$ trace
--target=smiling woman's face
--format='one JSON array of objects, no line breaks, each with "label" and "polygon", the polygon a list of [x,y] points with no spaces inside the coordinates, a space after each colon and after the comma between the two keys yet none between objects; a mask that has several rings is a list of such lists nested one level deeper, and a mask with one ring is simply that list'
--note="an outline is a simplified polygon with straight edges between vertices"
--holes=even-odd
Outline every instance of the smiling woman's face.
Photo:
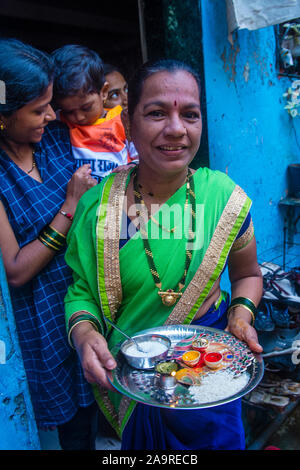
[{"label": "smiling woman's face", "polygon": [[50,104],[52,97],[52,91],[53,85],[50,84],[43,95],[28,103],[8,117],[2,117],[2,120],[5,126],[5,137],[17,143],[23,144],[24,143],[36,143],[40,141],[44,132],[44,128],[50,121],[55,119],[56,116]]},{"label": "smiling woman's face", "polygon": [[190,164],[199,148],[202,130],[202,124],[200,108],[199,88],[195,78],[188,72],[183,69],[170,72],[166,71],[156,72],[145,80],[140,99],[133,113],[131,125],[131,136],[138,152],[141,166],[146,167],[151,171],[170,174],[182,171]]}]

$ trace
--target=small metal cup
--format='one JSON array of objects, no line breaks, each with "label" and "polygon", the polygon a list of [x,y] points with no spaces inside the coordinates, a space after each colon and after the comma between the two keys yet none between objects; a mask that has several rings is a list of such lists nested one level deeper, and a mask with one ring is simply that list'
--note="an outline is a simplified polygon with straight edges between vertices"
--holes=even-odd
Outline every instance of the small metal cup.
[{"label": "small metal cup", "polygon": [[158,384],[157,384],[160,388],[167,389],[171,389],[175,387],[177,382],[176,377],[176,372],[172,372],[171,374],[164,374],[156,373],[159,375],[158,380]]},{"label": "small metal cup", "polygon": [[[162,363],[158,363],[155,368],[156,374],[156,383],[159,388],[167,389],[171,389],[175,387],[177,382],[176,375],[177,369],[178,371],[178,366],[176,362],[171,360],[172,361],[167,361]],[[169,363],[173,366],[173,370],[170,372],[163,372],[160,370],[160,366],[164,364]]]}]

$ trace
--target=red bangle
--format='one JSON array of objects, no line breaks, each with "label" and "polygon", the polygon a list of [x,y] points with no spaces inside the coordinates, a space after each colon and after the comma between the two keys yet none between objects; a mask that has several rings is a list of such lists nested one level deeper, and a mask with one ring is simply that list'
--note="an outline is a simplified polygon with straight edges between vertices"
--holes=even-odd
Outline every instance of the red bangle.
[{"label": "red bangle", "polygon": [[71,221],[73,221],[73,217],[71,213],[63,212],[65,211],[60,210],[59,213],[66,217]]}]

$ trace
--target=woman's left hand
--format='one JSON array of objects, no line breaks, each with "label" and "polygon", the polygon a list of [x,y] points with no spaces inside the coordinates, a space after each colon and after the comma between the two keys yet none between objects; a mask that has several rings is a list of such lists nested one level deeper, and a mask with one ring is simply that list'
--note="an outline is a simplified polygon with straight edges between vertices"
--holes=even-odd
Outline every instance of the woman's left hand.
[{"label": "woman's left hand", "polygon": [[228,325],[225,331],[228,331],[241,340],[246,342],[251,350],[255,353],[261,353],[263,350],[262,346],[259,343],[257,333],[254,327],[250,325],[251,319],[251,315],[244,309],[235,308],[230,314],[228,320]]}]

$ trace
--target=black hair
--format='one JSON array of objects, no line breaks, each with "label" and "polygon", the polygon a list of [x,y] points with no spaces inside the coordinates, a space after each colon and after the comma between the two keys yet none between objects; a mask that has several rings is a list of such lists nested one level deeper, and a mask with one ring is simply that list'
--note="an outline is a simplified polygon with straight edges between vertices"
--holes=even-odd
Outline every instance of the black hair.
[{"label": "black hair", "polygon": [[201,87],[201,83],[199,74],[189,65],[181,61],[176,60],[172,59],[162,59],[155,61],[149,61],[143,64],[135,73],[129,82],[128,93],[128,111],[129,117],[133,116],[135,109],[140,99],[142,93],[143,87],[145,80],[155,73],[160,72],[166,71],[168,72],[185,71],[189,73],[193,76],[197,83],[199,91],[199,98],[200,100]]},{"label": "black hair", "polygon": [[108,74],[115,72],[117,72],[124,76],[124,75],[123,71],[119,67],[112,64],[106,63],[103,64],[104,72],[105,77]]},{"label": "black hair", "polygon": [[49,55],[37,49],[14,38],[0,38],[0,69],[1,91],[0,109],[0,113],[5,116],[9,116],[16,111],[31,101],[41,96],[53,80],[54,76],[54,67],[53,62]]},{"label": "black hair", "polygon": [[51,53],[56,67],[53,92],[54,100],[77,94],[79,91],[85,94],[94,93],[99,93],[105,83],[105,79],[102,60],[96,52],[84,46],[76,45],[66,45]]}]

